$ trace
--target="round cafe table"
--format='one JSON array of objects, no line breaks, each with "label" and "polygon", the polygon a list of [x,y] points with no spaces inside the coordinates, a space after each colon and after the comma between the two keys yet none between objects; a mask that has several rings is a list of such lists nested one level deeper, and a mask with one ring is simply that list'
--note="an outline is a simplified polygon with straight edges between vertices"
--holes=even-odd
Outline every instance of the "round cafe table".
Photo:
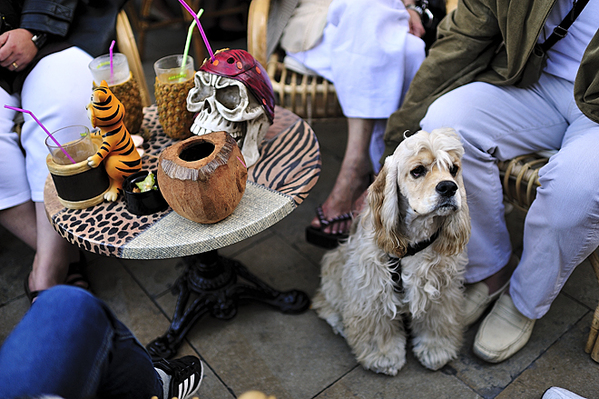
[{"label": "round cafe table", "polygon": [[[275,118],[262,143],[259,160],[249,168],[247,186],[240,203],[231,215],[216,224],[206,225],[191,221],[179,215],[170,208],[152,215],[138,216],[128,212],[122,194],[116,202],[105,202],[89,208],[77,210],[65,208],[60,202],[51,176],[47,179],[44,192],[45,208],[51,223],[61,236],[82,249],[98,254],[130,259],[158,259],[182,257],[186,264],[185,270],[174,284],[179,293],[173,321],[166,333],[149,344],[148,349],[153,356],[170,358],[175,354],[185,335],[198,319],[208,313],[218,318],[229,319],[236,314],[238,305],[245,301],[258,301],[272,306],[285,313],[298,313],[308,309],[310,300],[306,294],[297,290],[280,292],[266,284],[253,275],[239,262],[219,256],[217,250],[250,237],[272,226],[290,213],[306,198],[318,179],[321,165],[318,141],[311,127],[294,113],[277,106],[275,110]],[[159,123],[156,105],[144,109],[143,128],[151,138],[144,143],[143,170],[156,170],[158,156],[163,149],[175,142],[165,135]],[[195,299],[190,301],[193,292]]]}]

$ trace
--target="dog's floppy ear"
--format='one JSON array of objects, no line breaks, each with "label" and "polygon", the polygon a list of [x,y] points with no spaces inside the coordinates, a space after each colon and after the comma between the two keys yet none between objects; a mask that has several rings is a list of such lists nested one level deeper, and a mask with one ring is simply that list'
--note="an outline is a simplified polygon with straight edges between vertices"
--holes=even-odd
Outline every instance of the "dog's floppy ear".
[{"label": "dog's floppy ear", "polygon": [[399,206],[399,195],[397,184],[397,169],[396,165],[392,165],[392,157],[388,157],[385,163],[374,182],[370,187],[368,191],[368,202],[373,218],[375,238],[377,244],[384,252],[395,255],[401,258],[404,256],[407,250],[407,240],[401,231],[401,218]]},{"label": "dog's floppy ear", "polygon": [[459,182],[462,199],[461,208],[456,212],[448,216],[445,220],[443,225],[440,230],[440,236],[435,243],[437,252],[450,256],[456,255],[464,251],[469,240],[471,231],[469,211],[466,199],[466,194],[463,185],[462,179],[460,177]]}]

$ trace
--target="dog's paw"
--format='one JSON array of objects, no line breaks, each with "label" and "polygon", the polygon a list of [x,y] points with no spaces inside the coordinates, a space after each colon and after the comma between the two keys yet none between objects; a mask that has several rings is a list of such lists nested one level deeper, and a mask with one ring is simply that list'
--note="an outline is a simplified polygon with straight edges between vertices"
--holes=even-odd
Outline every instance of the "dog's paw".
[{"label": "dog's paw", "polygon": [[401,336],[393,338],[391,341],[386,343],[383,347],[379,347],[378,343],[371,342],[368,350],[363,352],[358,358],[358,360],[364,368],[371,370],[375,372],[394,376],[402,369],[406,362],[405,337]]},{"label": "dog's paw", "polygon": [[339,315],[337,314],[331,314],[330,316],[325,319],[332,328],[335,333],[345,338],[345,336],[343,324],[341,319]]},{"label": "dog's paw", "polygon": [[405,357],[405,350],[403,353],[379,354],[379,357],[374,361],[367,364],[363,364],[364,368],[368,369],[377,373],[380,373],[392,376],[395,376],[402,369],[406,362]]},{"label": "dog's paw", "polygon": [[413,351],[416,357],[424,367],[434,371],[438,370],[448,363],[448,362],[457,358],[457,350],[439,346],[416,345],[413,349]]}]

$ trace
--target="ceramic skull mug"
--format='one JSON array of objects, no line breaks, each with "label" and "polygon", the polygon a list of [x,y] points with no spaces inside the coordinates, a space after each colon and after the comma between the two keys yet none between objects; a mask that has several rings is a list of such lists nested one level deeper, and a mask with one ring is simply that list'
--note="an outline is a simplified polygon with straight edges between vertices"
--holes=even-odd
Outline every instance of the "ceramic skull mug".
[{"label": "ceramic skull mug", "polygon": [[187,107],[189,111],[198,113],[190,130],[197,135],[201,135],[213,132],[226,131],[234,137],[244,157],[248,168],[259,159],[259,146],[274,118],[274,93],[268,75],[262,66],[247,51],[236,49],[225,49],[214,53],[214,59],[206,59],[195,76],[195,87],[190,90],[187,99]]}]

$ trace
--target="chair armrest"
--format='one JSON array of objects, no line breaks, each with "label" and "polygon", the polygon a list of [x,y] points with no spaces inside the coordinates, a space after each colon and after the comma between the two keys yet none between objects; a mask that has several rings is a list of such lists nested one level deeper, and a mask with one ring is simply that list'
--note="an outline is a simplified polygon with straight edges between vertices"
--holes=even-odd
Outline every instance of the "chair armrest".
[{"label": "chair armrest", "polygon": [[127,15],[123,9],[118,13],[116,25],[118,50],[126,56],[130,69],[139,86],[142,107],[146,107],[151,105],[151,101],[140,57],[134,35]]},{"label": "chair armrest", "polygon": [[267,25],[270,6],[270,0],[252,0],[250,4],[248,15],[247,34],[247,45],[248,51],[262,66],[266,68],[267,62]]}]

